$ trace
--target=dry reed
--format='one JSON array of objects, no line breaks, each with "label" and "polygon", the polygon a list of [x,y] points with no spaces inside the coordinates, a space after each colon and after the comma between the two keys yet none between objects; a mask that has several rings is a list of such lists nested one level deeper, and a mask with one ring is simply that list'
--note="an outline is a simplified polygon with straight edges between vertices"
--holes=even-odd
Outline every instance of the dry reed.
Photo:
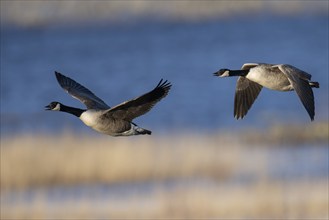
[{"label": "dry reed", "polygon": [[173,137],[169,140],[164,137],[157,138],[147,137],[118,138],[108,137],[88,137],[69,134],[60,137],[42,136],[27,136],[3,140],[1,144],[1,190],[8,190],[20,188],[22,189],[33,186],[44,186],[60,184],[67,184],[101,182],[108,183],[132,181],[161,180],[179,177],[192,177],[196,175],[211,176],[218,178],[228,176],[236,164],[238,154],[234,152],[234,146],[224,147],[220,140],[207,141],[204,137],[186,136],[181,138]]},{"label": "dry reed", "polygon": [[[277,146],[291,144],[310,143],[314,146],[328,144],[328,123],[320,123],[307,126],[276,126],[267,131],[265,136],[257,133],[235,133],[234,135],[223,132],[207,135],[183,134],[171,136],[145,136],[125,138],[116,138],[100,135],[92,136],[75,134],[66,132],[59,136],[35,135],[1,138],[1,219],[38,219],[53,218],[57,219],[138,218],[239,218],[279,218],[283,219],[296,218],[328,218],[328,179],[324,177],[300,179],[285,181],[268,178],[268,164],[269,148],[268,142]],[[160,182],[187,180],[211,180],[212,184],[179,184],[171,188],[164,188],[161,184],[151,192],[143,193],[134,193],[113,199],[100,197],[91,201],[88,197],[70,200],[64,200],[55,205],[48,202],[47,189],[58,186],[70,186],[94,184],[112,184]],[[14,193],[22,194],[31,189],[37,189],[36,196],[28,203],[23,199],[11,204],[8,199]],[[230,184],[229,181],[238,173],[252,174],[255,180],[248,184]]]}]

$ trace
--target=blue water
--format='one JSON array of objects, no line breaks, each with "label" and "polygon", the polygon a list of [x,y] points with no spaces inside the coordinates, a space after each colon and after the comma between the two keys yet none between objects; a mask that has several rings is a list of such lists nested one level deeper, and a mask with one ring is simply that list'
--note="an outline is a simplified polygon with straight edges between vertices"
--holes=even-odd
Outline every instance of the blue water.
[{"label": "blue water", "polygon": [[235,128],[247,126],[261,127],[270,125],[274,122],[296,123],[310,123],[309,116],[294,92],[284,93],[264,89],[245,119],[238,121],[233,118],[233,102],[236,78],[216,78],[211,75],[220,68],[238,69],[245,62],[289,63],[313,75],[313,80],[320,82],[321,89],[314,90],[316,106],[316,121],[328,120],[328,16],[305,15],[287,16],[282,17],[262,14],[249,17],[240,17],[210,20],[201,22],[177,22],[142,20],[125,24],[82,26],[41,27],[28,29],[3,27],[1,31],[1,132],[5,134],[36,133],[41,131],[50,132],[60,132],[63,128],[81,132],[94,133],[71,115],[55,112],[47,112],[43,110],[45,105],[54,100],[76,107],[85,107],[80,103],[73,99],[60,88],[54,76],[55,70],[69,76],[87,87],[111,106],[140,95],[152,89],[161,78],[169,80],[173,85],[169,95],[154,107],[150,113],[135,120],[140,126],[156,132],[170,132],[181,129],[202,132],[225,128]]}]

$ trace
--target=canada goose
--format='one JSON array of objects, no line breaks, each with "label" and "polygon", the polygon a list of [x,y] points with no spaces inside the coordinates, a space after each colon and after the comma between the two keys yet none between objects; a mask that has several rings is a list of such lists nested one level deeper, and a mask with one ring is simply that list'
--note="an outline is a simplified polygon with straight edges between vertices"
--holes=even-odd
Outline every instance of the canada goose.
[{"label": "canada goose", "polygon": [[265,87],[273,90],[284,91],[290,91],[295,90],[301,101],[308,113],[312,121],[314,120],[314,96],[311,87],[319,88],[319,82],[311,82],[311,75],[293,66],[286,64],[276,64],[254,63],[245,63],[240,70],[221,69],[213,74],[216,76],[222,77],[239,76],[237,82],[234,103],[234,117],[242,119],[251,107],[263,87]]},{"label": "canada goose", "polygon": [[132,120],[150,111],[153,106],[168,94],[171,87],[170,83],[161,79],[157,86],[151,91],[139,97],[122,103],[111,108],[103,101],[86,88],[72,79],[63,75],[60,73],[55,71],[56,78],[61,87],[73,97],[77,99],[86,105],[87,109],[81,109],[67,106],[58,102],[51,102],[48,106],[44,106],[46,110],[60,111],[72,114],[78,117],[88,126],[101,133],[113,136],[127,136],[145,134],[151,135],[151,131],[138,127]]}]

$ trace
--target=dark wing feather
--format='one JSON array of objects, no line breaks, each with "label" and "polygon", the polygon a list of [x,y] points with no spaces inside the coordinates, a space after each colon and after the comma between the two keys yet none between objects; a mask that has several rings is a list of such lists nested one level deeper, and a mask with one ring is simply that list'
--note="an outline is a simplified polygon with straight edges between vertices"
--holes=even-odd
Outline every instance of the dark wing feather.
[{"label": "dark wing feather", "polygon": [[60,73],[55,71],[55,73],[57,80],[61,87],[73,97],[85,104],[88,109],[109,109],[110,107],[102,100],[95,95],[89,90],[83,86],[72,79],[63,75]]},{"label": "dark wing feather", "polygon": [[[307,79],[305,79],[305,72],[299,72],[298,68],[293,68],[289,65],[279,65],[278,67],[288,78],[293,87],[300,99],[303,105],[307,111],[312,121],[313,120],[314,120],[315,111],[314,102],[314,95],[311,87]],[[307,78],[311,79],[310,74]]]},{"label": "dark wing feather", "polygon": [[244,77],[239,77],[237,81],[235,96],[234,103],[234,117],[238,119],[242,118],[245,116],[259,94],[262,88],[262,86],[252,81],[251,81]]},{"label": "dark wing feather", "polygon": [[151,91],[141,96],[131,100],[127,101],[116,106],[107,111],[105,114],[111,117],[128,121],[132,121],[133,119],[142,115],[146,113],[151,110],[152,107],[163,98],[167,95],[171,87],[170,83],[161,79],[161,80],[155,88]]}]

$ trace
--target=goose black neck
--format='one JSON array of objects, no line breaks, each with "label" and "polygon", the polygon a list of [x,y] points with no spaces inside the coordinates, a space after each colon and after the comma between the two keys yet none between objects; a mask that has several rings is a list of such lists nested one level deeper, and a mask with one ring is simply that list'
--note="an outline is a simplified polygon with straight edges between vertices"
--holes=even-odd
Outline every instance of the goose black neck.
[{"label": "goose black neck", "polygon": [[62,104],[60,110],[60,111],[69,113],[74,115],[78,117],[82,116],[81,115],[85,110],[77,108],[67,106]]},{"label": "goose black neck", "polygon": [[229,73],[230,76],[246,76],[248,74],[249,70],[230,70]]}]

